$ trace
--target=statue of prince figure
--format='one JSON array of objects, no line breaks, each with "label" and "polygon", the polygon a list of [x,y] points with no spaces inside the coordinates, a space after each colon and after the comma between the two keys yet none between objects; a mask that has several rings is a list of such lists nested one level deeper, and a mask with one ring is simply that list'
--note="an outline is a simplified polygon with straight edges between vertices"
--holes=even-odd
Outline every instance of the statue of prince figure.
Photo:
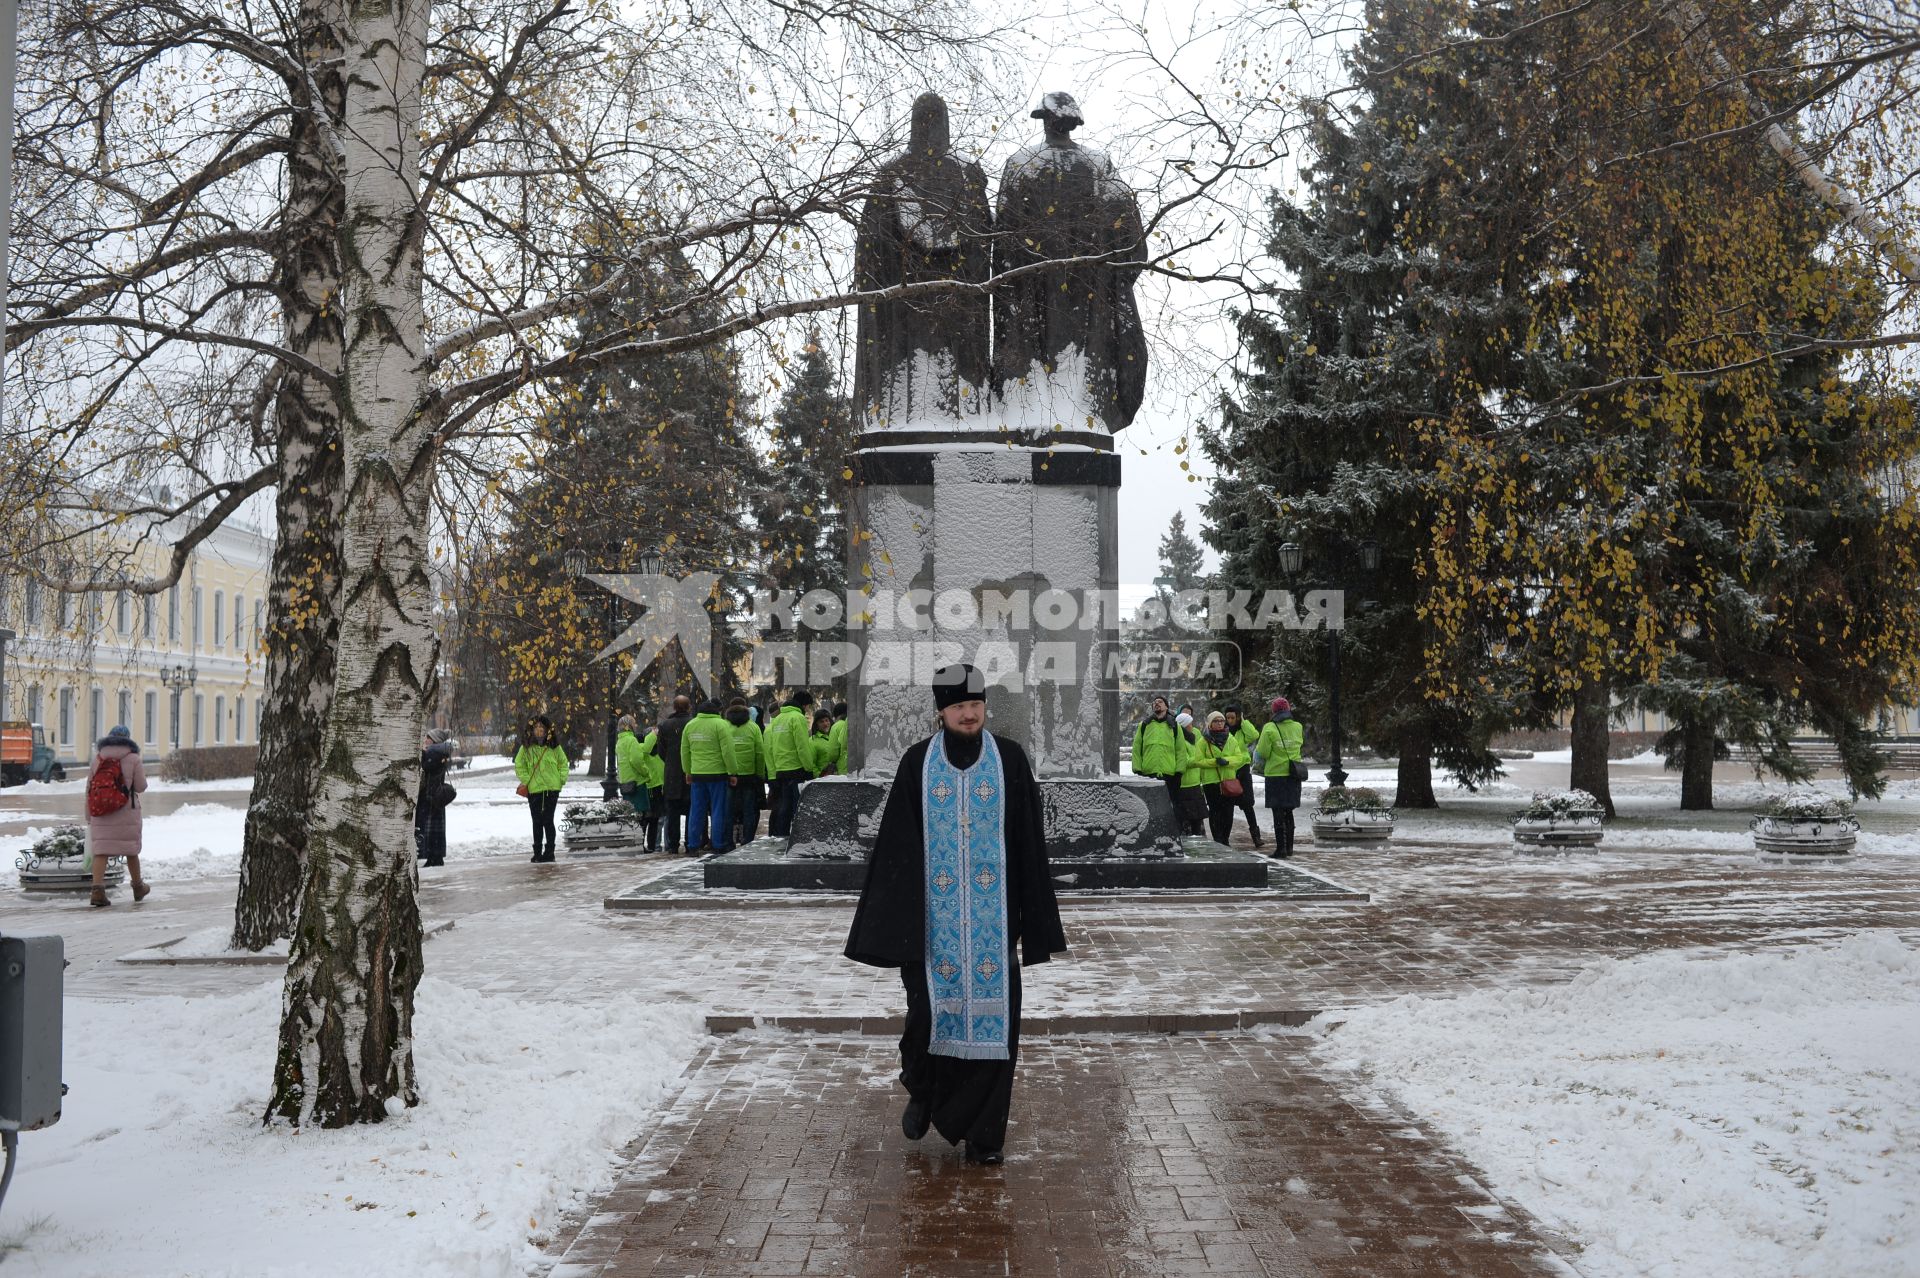
[{"label": "statue of prince figure", "polygon": [[1021,1004],[1020,965],[1042,963],[1067,950],[1046,854],[1040,791],[1021,746],[986,731],[985,683],[971,665],[952,665],[935,672],[933,692],[941,730],[905,751],[890,789],[844,954],[855,962],[900,969],[908,1007],[901,1045],[901,1080],[910,1096],[901,1123],[907,1137],[918,1140],[932,1127],[951,1144],[964,1143],[966,1161],[990,1165],[1002,1162],[1018,1047]]}]

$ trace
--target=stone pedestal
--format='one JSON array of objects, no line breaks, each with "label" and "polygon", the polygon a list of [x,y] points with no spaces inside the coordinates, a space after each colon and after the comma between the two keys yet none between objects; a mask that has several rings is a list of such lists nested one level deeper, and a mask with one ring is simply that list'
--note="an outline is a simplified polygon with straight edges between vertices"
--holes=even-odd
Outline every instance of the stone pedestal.
[{"label": "stone pedestal", "polygon": [[936,726],[929,687],[932,670],[956,660],[974,663],[987,678],[988,728],[1025,746],[1038,777],[1098,777],[1116,772],[1119,760],[1119,692],[1101,687],[1098,656],[1119,641],[1117,507],[1121,463],[1107,435],[1091,432],[1044,436],[981,432],[927,433],[904,437],[883,432],[865,436],[855,457],[848,586],[873,592],[873,614],[848,632],[863,654],[851,692],[850,764],[859,775],[888,780],[904,750]]}]

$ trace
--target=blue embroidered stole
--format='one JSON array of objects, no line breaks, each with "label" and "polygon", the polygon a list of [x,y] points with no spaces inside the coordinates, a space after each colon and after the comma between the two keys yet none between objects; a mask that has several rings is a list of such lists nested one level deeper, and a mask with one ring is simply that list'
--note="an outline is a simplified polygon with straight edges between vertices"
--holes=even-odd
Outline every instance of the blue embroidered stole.
[{"label": "blue embroidered stole", "polygon": [[933,1017],[930,1052],[964,1059],[1009,1060],[1009,944],[1006,875],[1004,776],[994,736],[983,731],[982,752],[972,768],[957,770],[944,754],[944,733],[934,734],[923,767],[926,894],[925,961]]}]

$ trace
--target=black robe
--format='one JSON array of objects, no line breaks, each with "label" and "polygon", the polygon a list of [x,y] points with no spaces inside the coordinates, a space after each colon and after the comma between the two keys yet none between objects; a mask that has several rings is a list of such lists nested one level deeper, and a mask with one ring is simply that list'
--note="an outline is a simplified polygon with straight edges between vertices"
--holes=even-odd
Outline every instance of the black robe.
[{"label": "black robe", "polygon": [[[1009,1053],[1006,1061],[963,1059],[930,1054],[931,1004],[924,967],[925,881],[922,769],[932,738],[908,748],[896,772],[868,866],[867,879],[845,949],[846,957],[875,966],[900,968],[908,1009],[901,1044],[901,1079],[912,1099],[926,1106],[932,1127],[951,1143],[967,1140],[976,1150],[999,1150],[1004,1143],[1019,1043],[1021,984],[1018,967],[1009,973]],[[1009,945],[1019,944],[1022,966],[1044,962],[1067,949],[1045,850],[1040,795],[1024,750],[1016,743],[996,736],[1005,781]]]},{"label": "black robe", "polygon": [[[866,880],[844,952],[846,958],[876,967],[916,967],[924,961],[925,897],[925,862],[922,769],[931,738],[911,746],[902,757],[889,793],[868,865]],[[1041,797],[1026,754],[1017,743],[996,735],[1007,794],[1005,839],[1008,877],[1009,945],[1018,939],[1022,966],[1043,963],[1066,946],[1046,853]]]}]

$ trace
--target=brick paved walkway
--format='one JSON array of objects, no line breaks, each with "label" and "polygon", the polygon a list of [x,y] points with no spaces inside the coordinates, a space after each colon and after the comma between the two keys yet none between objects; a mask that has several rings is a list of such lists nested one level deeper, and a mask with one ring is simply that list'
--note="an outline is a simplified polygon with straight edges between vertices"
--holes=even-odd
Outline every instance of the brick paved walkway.
[{"label": "brick paved walkway", "polygon": [[899,1134],[895,1049],[880,1041],[726,1040],[692,1066],[685,1091],[552,1272],[552,1278],[727,1274],[1019,1275],[1465,1275],[1488,1278],[1568,1272],[1530,1223],[1486,1192],[1467,1169],[1393,1111],[1314,1071],[1298,1039],[1144,1037],[1047,1041],[1025,1046],[1005,1167],[972,1168],[934,1135],[915,1146]]}]

